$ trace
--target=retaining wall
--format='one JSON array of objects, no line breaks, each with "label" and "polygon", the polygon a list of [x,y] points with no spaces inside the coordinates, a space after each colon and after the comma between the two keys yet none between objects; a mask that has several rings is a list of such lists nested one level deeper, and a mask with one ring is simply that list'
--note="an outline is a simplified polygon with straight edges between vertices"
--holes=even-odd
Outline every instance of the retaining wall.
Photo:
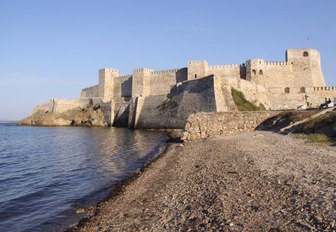
[{"label": "retaining wall", "polygon": [[278,114],[283,111],[257,111],[255,112],[203,112],[190,115],[187,120],[184,131],[182,139],[184,141],[193,141],[203,139],[210,137],[214,137],[218,136],[235,134],[241,132],[253,131],[259,125],[265,120]]}]

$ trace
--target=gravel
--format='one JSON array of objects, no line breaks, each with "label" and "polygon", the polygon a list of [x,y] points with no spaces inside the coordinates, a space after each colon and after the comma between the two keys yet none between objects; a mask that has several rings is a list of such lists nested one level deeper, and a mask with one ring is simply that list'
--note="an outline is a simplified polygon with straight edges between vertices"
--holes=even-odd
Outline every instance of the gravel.
[{"label": "gravel", "polygon": [[89,218],[71,229],[71,231],[250,231],[336,231],[336,147],[332,147],[322,144],[307,144],[303,140],[268,132],[261,131],[208,139],[201,141],[182,144],[171,144],[165,153],[151,164],[131,182],[123,187],[117,195],[94,207]]}]

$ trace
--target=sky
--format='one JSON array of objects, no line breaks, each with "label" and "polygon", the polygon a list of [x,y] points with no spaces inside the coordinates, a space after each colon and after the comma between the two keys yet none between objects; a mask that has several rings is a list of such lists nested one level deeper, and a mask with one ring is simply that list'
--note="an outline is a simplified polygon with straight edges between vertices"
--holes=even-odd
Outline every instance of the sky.
[{"label": "sky", "polygon": [[286,48],[314,48],[320,51],[322,68],[327,85],[336,86],[336,0],[283,0],[279,1],[259,0],[226,1],[222,0],[132,0],[0,0],[0,119],[17,120],[28,116],[36,105],[47,102],[52,98],[78,98],[81,89],[98,83],[98,69],[105,67],[118,68],[121,75],[131,74],[133,69],[141,67],[148,67],[156,70],[186,67],[188,60],[206,60],[211,64],[243,64],[247,59],[260,58],[270,61],[284,61]]}]

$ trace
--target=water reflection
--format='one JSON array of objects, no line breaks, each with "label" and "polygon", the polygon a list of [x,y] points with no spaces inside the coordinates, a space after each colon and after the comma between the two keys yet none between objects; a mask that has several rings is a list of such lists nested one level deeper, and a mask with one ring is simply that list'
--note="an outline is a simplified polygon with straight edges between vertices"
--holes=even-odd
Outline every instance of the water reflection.
[{"label": "water reflection", "polygon": [[167,137],[161,133],[157,132],[137,131],[115,128],[63,128],[41,127],[16,127],[12,126],[0,129],[0,185],[0,230],[23,231],[49,230],[53,229],[62,230],[77,219],[75,213],[77,204],[84,207],[101,199],[120,181],[139,169],[158,152]]}]

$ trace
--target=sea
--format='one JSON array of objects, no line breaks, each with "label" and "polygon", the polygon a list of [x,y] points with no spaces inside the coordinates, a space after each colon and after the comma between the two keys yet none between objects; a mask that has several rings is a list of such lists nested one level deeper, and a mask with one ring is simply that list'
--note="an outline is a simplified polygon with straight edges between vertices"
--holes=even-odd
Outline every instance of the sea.
[{"label": "sea", "polygon": [[139,171],[144,166],[160,154],[164,149],[167,136],[161,132],[151,131],[132,130],[121,128],[91,128],[69,127],[40,127],[18,126],[14,123],[0,123],[0,231],[63,231],[76,223],[82,218],[86,216],[85,209],[103,200],[122,182]]}]

